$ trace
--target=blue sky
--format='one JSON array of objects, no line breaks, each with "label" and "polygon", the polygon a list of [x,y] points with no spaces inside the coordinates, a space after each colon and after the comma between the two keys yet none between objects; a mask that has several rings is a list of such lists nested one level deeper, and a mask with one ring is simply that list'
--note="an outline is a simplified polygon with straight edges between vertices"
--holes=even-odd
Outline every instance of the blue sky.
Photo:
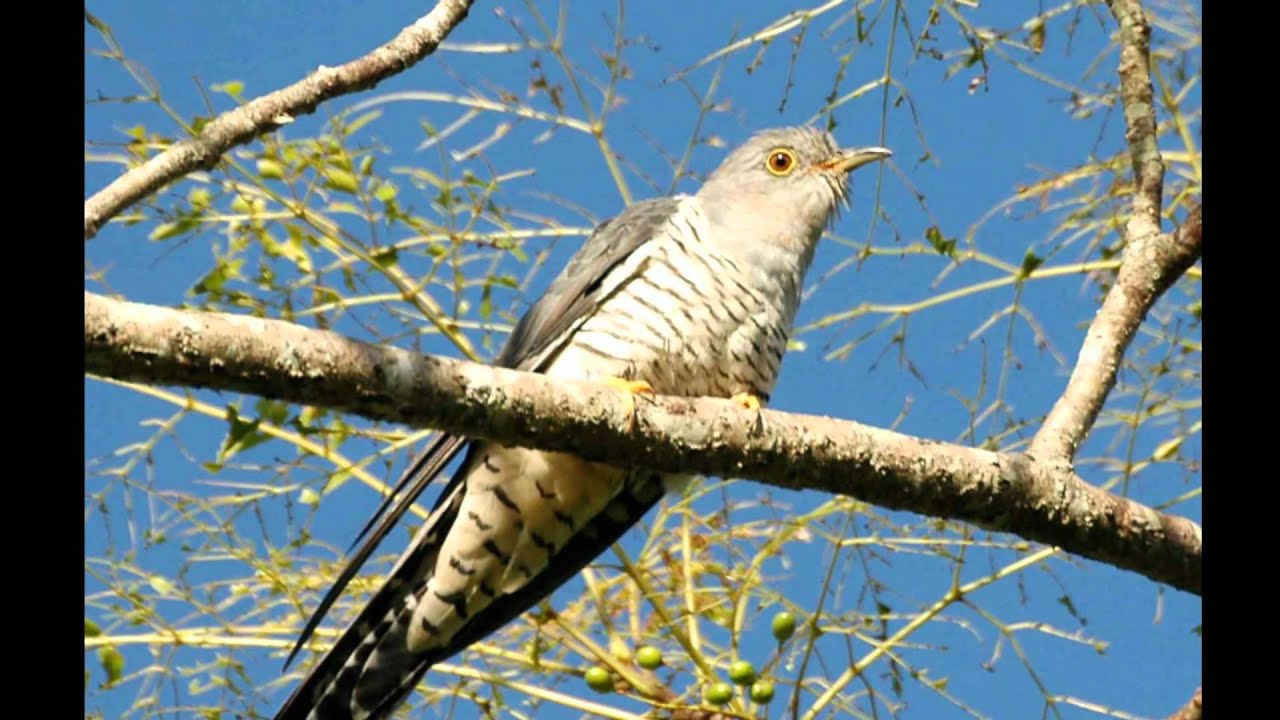
[{"label": "blue sky", "polygon": [[[814,20],[791,68],[793,30],[771,45],[760,64],[747,71],[758,50],[750,47],[727,58],[715,98],[728,109],[707,115],[702,131],[735,145],[757,128],[810,121],[832,91],[837,60],[851,52],[839,95],[880,76],[891,48],[893,76],[911,95],[908,103],[876,90],[836,109],[836,138],[848,145],[886,145],[896,152],[893,162],[855,175],[854,203],[833,229],[841,239],[822,244],[810,277],[814,290],[799,313],[798,326],[863,303],[910,303],[1002,275],[973,263],[938,278],[949,262],[938,256],[875,257],[817,281],[850,258],[852,244],[899,248],[922,240],[929,226],[962,240],[977,220],[1023,185],[1121,150],[1125,139],[1118,111],[1077,118],[1064,108],[1069,91],[1029,76],[994,57],[984,85],[970,91],[980,65],[946,76],[952,60],[913,59],[906,25],[892,37],[884,14],[861,46],[852,43],[853,20],[830,29],[849,3]],[[1018,299],[1068,364],[1074,357],[1098,294],[1077,274],[967,296],[911,316],[904,345],[915,373],[899,361],[891,330],[874,335],[844,359],[824,359],[825,352],[872,329],[878,317],[801,334],[805,349],[788,354],[772,404],[779,409],[843,417],[941,440],[961,441],[968,421],[957,396],[978,393],[984,358],[994,368],[1007,347],[1018,358],[1004,388],[1008,417],[1029,422],[1044,414],[1062,389],[1068,369],[1038,345],[1029,323],[1001,323],[972,341],[984,318]],[[1105,653],[1035,633],[1020,637],[1047,690],[1118,708],[1139,717],[1164,716],[1183,703],[1200,679],[1200,599],[1090,561],[1060,556],[1047,567],[982,590],[974,602],[1009,622],[1040,620],[1108,643]],[[127,54],[155,78],[167,103],[185,117],[229,109],[227,96],[206,91],[210,85],[239,79],[248,98],[293,82],[321,64],[336,65],[376,47],[418,16],[425,4],[408,2],[354,3],[329,0],[201,3],[134,0],[94,2],[87,8],[111,26]],[[634,75],[621,86],[622,103],[610,115],[610,137],[630,164],[667,184],[671,170],[654,145],[678,155],[693,131],[697,107],[687,87],[667,79],[736,38],[758,30],[784,11],[777,4],[655,0],[626,6],[627,61]],[[592,138],[563,128],[541,143],[544,124],[523,121],[479,160],[460,161],[463,168],[536,171],[504,186],[500,199],[573,225],[588,224],[581,214],[543,200],[544,193],[571,201],[598,221],[621,210],[622,201]],[[110,289],[136,301],[178,305],[210,263],[210,234],[177,245],[148,242],[145,224],[108,226],[86,248],[87,268],[106,267]],[[918,638],[945,651],[929,655],[931,674],[949,677],[948,691],[995,718],[1042,717],[1042,693],[1008,654],[986,672],[996,637],[989,625],[974,636],[955,625]],[[333,113],[391,92],[505,88],[524,93],[532,56],[445,51],[371,91],[336,101],[285,129],[292,139],[314,134]],[[1103,7],[1053,18],[1032,70],[1093,92],[1114,79],[1115,52],[1104,52],[1112,27]],[[220,444],[226,424],[192,419],[182,424],[182,444],[158,445],[149,477],[159,486],[199,495],[202,481],[273,482],[273,452],[248,454],[234,471],[213,477],[182,455],[209,456]],[[1062,265],[1088,260],[1083,239],[1069,244],[1049,234],[1064,213],[1018,205],[976,228],[972,246],[1017,267],[1029,250]],[[173,406],[91,379],[86,381],[86,466],[149,434],[138,423],[172,414]],[[464,113],[456,105],[408,101],[386,104],[365,137],[388,147],[388,165],[436,168],[439,152],[418,150],[424,122],[441,128]],[[139,124],[172,137],[174,123],[152,105],[89,102],[85,127],[89,153],[125,139],[123,129]],[[883,575],[907,609],[930,602],[948,587],[950,566],[933,557],[890,554]],[[577,0],[564,39],[570,56],[595,73],[602,69],[595,52],[611,49],[616,5]],[[327,543],[345,548],[375,500],[367,489],[350,482],[315,518],[311,529]],[[450,42],[517,42],[510,17],[529,27],[526,6],[478,4]],[[1130,486],[1130,493],[1149,504],[1168,502],[1200,484],[1175,462],[1146,469]],[[138,86],[113,62],[87,54],[85,99],[136,94]],[[979,26],[1014,28],[1034,13],[1034,3],[991,3],[994,7],[962,11]],[[279,655],[257,650],[237,653],[251,684],[260,686],[278,677]],[[102,480],[86,471],[86,556],[102,555],[109,536],[87,502]],[[906,697],[902,717],[963,717],[958,708],[918,691]],[[114,718],[132,703],[132,691],[90,691],[87,707]],[[1080,458],[1119,454],[1128,436],[1101,426]],[[178,566],[179,553],[173,546],[138,550],[137,563],[161,574]],[[458,149],[478,142],[508,117],[485,114],[455,136]],[[1146,457],[1169,436],[1170,427],[1156,423],[1134,440],[1136,457]],[[117,176],[116,165],[88,162],[85,197]],[[943,52],[966,47],[953,22],[944,17],[933,31]],[[1013,556],[975,557],[961,579],[976,579]],[[692,154],[691,169],[707,173],[725,150],[703,146]],[[715,62],[688,74],[690,86],[705,92],[717,70]],[[800,577],[781,586],[803,608],[813,585]],[[580,240],[556,243],[546,267],[558,269]],[[798,567],[827,562],[818,545],[791,558]],[[776,492],[797,508],[813,507],[821,496]],[[457,354],[433,335],[421,341],[423,351]],[[1081,473],[1093,482],[1114,476],[1082,460]],[[1200,459],[1198,433],[1179,450],[1181,458]],[[269,712],[288,690],[259,697],[258,712]],[[637,199],[655,194],[633,172],[628,179]],[[1200,520],[1198,496],[1173,510]],[[738,482],[729,491],[754,498],[762,489]],[[149,657],[135,648],[125,655],[132,671]],[[1095,713],[1063,705],[1062,717],[1095,717]],[[921,32],[922,11],[911,7],[909,30]],[[191,649],[182,659],[193,665],[213,657]],[[529,287],[536,294],[552,276],[544,270]],[[864,11],[869,18],[893,9],[873,2]],[[361,337],[362,326],[350,321],[337,329]],[[87,27],[86,47],[102,48],[102,41]],[[918,523],[913,515],[888,513],[895,523]],[[232,399],[202,393],[207,401],[223,405]],[[1063,201],[1082,188],[1069,188],[1052,200]],[[1119,397],[1115,408],[1131,407],[1134,398]],[[1087,626],[1067,611],[1065,594]],[[1180,331],[1198,343],[1199,327]],[[85,665],[102,680],[91,654]],[[1198,108],[1198,84],[1188,96]],[[525,100],[545,108],[544,96]]]}]

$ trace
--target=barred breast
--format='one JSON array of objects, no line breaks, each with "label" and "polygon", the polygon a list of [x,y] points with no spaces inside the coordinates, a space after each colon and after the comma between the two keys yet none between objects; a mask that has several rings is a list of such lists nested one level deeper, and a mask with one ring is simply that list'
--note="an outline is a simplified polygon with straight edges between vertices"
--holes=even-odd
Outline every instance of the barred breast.
[{"label": "barred breast", "polygon": [[581,379],[620,377],[647,381],[658,394],[726,397],[745,392],[767,400],[776,381],[798,297],[801,268],[760,268],[739,256],[704,241],[706,222],[697,199],[689,196],[654,238],[611,274],[617,285],[548,368],[548,375]]}]

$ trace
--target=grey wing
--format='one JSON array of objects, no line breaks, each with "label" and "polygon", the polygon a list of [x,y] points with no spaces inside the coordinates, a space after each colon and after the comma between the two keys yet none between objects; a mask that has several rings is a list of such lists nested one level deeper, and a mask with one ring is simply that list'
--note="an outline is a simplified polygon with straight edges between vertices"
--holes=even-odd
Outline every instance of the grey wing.
[{"label": "grey wing", "polygon": [[[573,330],[594,312],[601,300],[601,289],[610,272],[653,236],[676,211],[680,198],[657,198],[636,203],[618,215],[598,225],[542,296],[519,321],[494,363],[499,366],[540,373],[572,335]],[[380,543],[417,498],[463,448],[467,438],[441,433],[409,467],[354,541],[361,546],[349,559],[307,622],[285,664],[289,664],[312,634],[334,602]],[[446,487],[432,512],[434,518],[458,481],[454,478]]]},{"label": "grey wing", "polygon": [[654,236],[658,229],[675,214],[680,198],[651,199],[634,204],[618,215],[600,224],[579,249],[565,268],[543,295],[520,320],[495,362],[498,366],[537,372],[543,371],[547,363],[572,335],[572,331],[595,311],[602,299],[600,291],[612,271],[638,248]]}]

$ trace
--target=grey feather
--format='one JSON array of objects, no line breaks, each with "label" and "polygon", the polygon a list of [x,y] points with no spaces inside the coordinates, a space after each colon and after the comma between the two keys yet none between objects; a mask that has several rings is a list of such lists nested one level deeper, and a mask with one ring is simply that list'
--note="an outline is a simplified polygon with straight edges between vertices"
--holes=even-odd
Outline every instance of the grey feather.
[{"label": "grey feather", "polygon": [[[603,378],[631,370],[663,393],[728,395],[747,392],[766,398],[774,384],[803,279],[819,236],[849,195],[848,171],[888,155],[884,149],[841,150],[827,133],[809,128],[784,128],[760,132],[727,156],[696,195],[643,201],[598,226],[515,328],[496,360],[498,366],[571,378]],[[561,454],[511,448],[442,433],[413,462],[357,538],[358,547],[306,625],[294,653],[305,643],[346,585],[416,499],[465,447],[463,463],[442,492],[424,525],[380,588],[280,709],[276,720],[378,720],[388,717],[411,692],[428,668],[502,626],[554,591],[636,523],[661,498],[663,478],[642,469],[623,470]],[[783,154],[791,163],[783,169],[775,161]]]},{"label": "grey feather", "polygon": [[[647,241],[675,209],[677,199],[663,198],[637,202],[619,215],[600,223],[541,297],[519,321],[495,361],[498,366],[541,373],[553,353],[571,336],[572,329],[598,307],[599,291],[609,272]],[[314,632],[338,597],[401,517],[465,445],[466,438],[442,433],[415,459],[356,538],[356,544],[373,530],[350,558],[305,625],[286,661],[286,668]],[[412,588],[405,587],[394,597],[387,595],[382,603],[375,597],[297,688],[278,713],[275,720],[304,719],[319,689],[336,675],[363,633],[354,632],[362,626],[371,626]],[[427,522],[431,523],[446,519],[445,501],[455,496],[456,486],[466,474],[464,469],[473,461],[474,447],[469,447],[462,466],[442,492]],[[521,594],[523,598],[538,590],[536,586]],[[578,569],[591,559],[584,557]],[[571,553],[576,559],[582,551]]]},{"label": "grey feather", "polygon": [[617,216],[601,223],[575,254],[569,263],[544,294],[521,319],[495,362],[502,367],[536,371],[542,370],[549,357],[571,337],[572,329],[599,307],[599,292],[612,271],[653,235],[677,209],[678,198],[658,198],[635,203]]}]

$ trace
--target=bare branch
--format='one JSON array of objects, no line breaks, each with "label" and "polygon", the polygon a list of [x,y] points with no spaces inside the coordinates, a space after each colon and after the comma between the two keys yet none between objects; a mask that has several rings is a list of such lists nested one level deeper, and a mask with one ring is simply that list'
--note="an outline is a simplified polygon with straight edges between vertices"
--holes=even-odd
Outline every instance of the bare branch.
[{"label": "bare branch", "polygon": [[1093,425],[1114,385],[1125,353],[1148,311],[1160,296],[1201,256],[1201,208],[1196,206],[1175,234],[1160,233],[1160,218],[1165,167],[1157,145],[1157,129],[1149,63],[1149,28],[1139,0],[1108,0],[1120,27],[1121,46],[1119,70],[1127,140],[1133,166],[1135,189],[1131,216],[1125,226],[1125,251],[1117,277],[1089,329],[1064,393],[1057,401],[1030,446],[1029,454],[1046,461],[1069,462]]},{"label": "bare branch", "polygon": [[720,399],[663,397],[637,403],[633,419],[618,391],[596,383],[556,381],[543,376],[367,344],[281,321],[221,314],[188,312],[114,300],[85,292],[86,371],[117,379],[241,392],[535,448],[573,452],[588,459],[674,472],[682,471],[748,478],[790,489],[808,488],[855,497],[881,506],[967,521],[993,530],[1009,532],[1138,573],[1192,593],[1200,593],[1202,530],[1197,524],[1098,489],[1061,467],[1019,456],[935,442],[840,420],[772,411],[752,412]]},{"label": "bare branch", "polygon": [[431,53],[467,15],[474,0],[440,0],[430,12],[403,30],[390,42],[362,57],[335,68],[321,67],[303,80],[254,100],[209,122],[197,136],[178,143],[139,166],[128,171],[85,202],[85,241],[91,239],[106,222],[131,205],[150,195],[163,186],[197,169],[211,169],[229,149],[272,131],[301,114],[310,114],[322,101],[374,87],[382,80],[406,70]]},{"label": "bare branch", "polygon": [[1151,30],[1139,0],[1109,0],[1108,4],[1119,24],[1121,47],[1118,72],[1121,80],[1120,90],[1126,124],[1126,140],[1129,146],[1134,171],[1135,189],[1132,215],[1126,227],[1126,234],[1131,241],[1153,237],[1159,233],[1165,167],[1157,145],[1157,125],[1151,78],[1149,43]]},{"label": "bare branch", "polygon": [[1202,720],[1202,688],[1197,688],[1188,702],[1176,712],[1168,717],[1167,720]]}]

